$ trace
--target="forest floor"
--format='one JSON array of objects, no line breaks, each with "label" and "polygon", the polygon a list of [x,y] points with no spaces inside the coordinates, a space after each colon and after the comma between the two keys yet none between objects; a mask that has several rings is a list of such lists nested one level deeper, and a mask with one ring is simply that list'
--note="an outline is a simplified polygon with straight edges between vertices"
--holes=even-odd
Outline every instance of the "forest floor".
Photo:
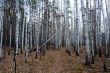
[{"label": "forest floor", "polygon": [[[95,64],[93,64],[90,66],[88,66],[84,65],[85,59],[84,61],[85,57],[84,52],[81,53],[80,56],[76,56],[74,52],[72,55],[73,56],[68,56],[68,54],[66,53],[64,48],[63,48],[59,50],[49,50],[45,53],[47,54],[40,59],[42,60],[36,59],[35,58],[35,52],[34,52],[28,57],[28,61],[26,65],[24,62],[24,56],[20,54],[20,55],[17,56],[17,73],[110,73],[110,70],[107,70],[107,72],[104,72],[103,69],[103,58],[98,58],[98,56],[95,60]],[[14,73],[14,65],[13,58],[12,54],[10,55],[6,55],[6,59],[5,59],[1,61],[0,62],[0,73]]]}]

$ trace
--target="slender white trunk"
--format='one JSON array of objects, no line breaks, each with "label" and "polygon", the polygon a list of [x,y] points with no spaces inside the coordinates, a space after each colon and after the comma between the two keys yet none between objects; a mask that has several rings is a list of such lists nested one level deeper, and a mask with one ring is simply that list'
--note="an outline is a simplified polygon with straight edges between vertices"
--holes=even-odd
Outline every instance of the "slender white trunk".
[{"label": "slender white trunk", "polygon": [[106,58],[108,55],[108,48],[109,36],[109,31],[110,33],[109,29],[109,25],[108,14],[108,9],[107,0],[105,0],[106,10],[107,17],[106,20],[105,33],[105,35],[106,39],[105,37],[106,49]]},{"label": "slender white trunk", "polygon": [[22,50],[24,47],[24,30],[25,26],[24,28],[25,24],[25,18],[24,16],[23,22],[22,33]]},{"label": "slender white trunk", "polygon": [[25,64],[27,62],[27,58],[29,53],[29,40],[28,37],[29,39],[28,32],[28,27],[29,23],[28,25],[29,19],[29,0],[24,0],[24,12],[25,24]]},{"label": "slender white trunk", "polygon": [[88,4],[88,0],[86,0],[86,20],[85,29],[86,27],[85,32],[85,38],[86,50],[86,62],[88,66],[91,62],[91,55],[89,43],[89,18],[88,17],[89,13]]},{"label": "slender white trunk", "polygon": [[11,47],[12,39],[11,41],[12,37],[12,24],[10,24],[10,49]]},{"label": "slender white trunk", "polygon": [[79,45],[79,24],[78,20],[79,22],[78,9],[78,2],[79,1],[75,0],[75,25],[74,29],[75,33],[75,42],[76,50],[76,54],[79,55],[79,50],[80,52]]},{"label": "slender white trunk", "polygon": [[19,26],[20,18],[19,5],[19,0],[17,0],[16,3],[16,55],[18,52],[18,48],[19,42],[18,44],[19,40],[18,42],[19,34]]},{"label": "slender white trunk", "polygon": [[2,58],[2,48],[3,46],[2,47],[3,35],[3,22],[4,10],[4,0],[0,0],[0,58]]}]

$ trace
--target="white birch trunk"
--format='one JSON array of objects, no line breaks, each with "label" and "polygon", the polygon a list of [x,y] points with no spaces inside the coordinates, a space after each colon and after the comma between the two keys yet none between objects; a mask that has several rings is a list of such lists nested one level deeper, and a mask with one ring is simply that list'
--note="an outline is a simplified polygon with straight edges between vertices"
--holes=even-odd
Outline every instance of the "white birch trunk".
[{"label": "white birch trunk", "polygon": [[79,1],[75,0],[75,25],[74,23],[75,27],[74,25],[75,37],[75,45],[76,49],[74,50],[76,50],[76,54],[79,55],[79,26],[78,19],[79,21],[78,17],[79,19],[78,14],[78,2]]},{"label": "white birch trunk", "polygon": [[28,36],[29,38],[28,33],[28,28],[29,16],[29,6],[30,8],[29,4],[29,0],[24,0],[24,11],[25,23],[25,64],[27,62],[27,58],[29,53],[29,43]]},{"label": "white birch trunk", "polygon": [[12,24],[10,24],[10,49],[11,47],[12,39],[11,41],[12,37]]},{"label": "white birch trunk", "polygon": [[24,47],[24,34],[25,22],[25,16],[24,16],[22,29],[22,50]]},{"label": "white birch trunk", "polygon": [[85,32],[85,38],[86,50],[86,64],[89,65],[90,65],[91,61],[91,55],[89,43],[89,31],[88,33],[89,29],[89,18],[88,17],[89,13],[88,9],[89,11],[88,6],[88,0],[86,0],[86,20],[85,29],[86,27]]},{"label": "white birch trunk", "polygon": [[19,5],[19,1],[20,0],[16,1],[16,54],[18,54],[18,50],[19,46],[18,47],[19,43],[18,44],[19,40],[18,42],[19,34],[19,26],[20,18]]},{"label": "white birch trunk", "polygon": [[110,30],[109,32],[109,27],[108,14],[108,9],[107,0],[105,0],[106,10],[107,17],[106,20],[105,33],[105,35],[106,39],[105,37],[106,47],[106,58],[108,55],[108,46],[109,38],[109,34]]},{"label": "white birch trunk", "polygon": [[2,48],[3,46],[2,47],[3,35],[3,22],[4,10],[4,0],[0,0],[0,58],[2,58]]}]

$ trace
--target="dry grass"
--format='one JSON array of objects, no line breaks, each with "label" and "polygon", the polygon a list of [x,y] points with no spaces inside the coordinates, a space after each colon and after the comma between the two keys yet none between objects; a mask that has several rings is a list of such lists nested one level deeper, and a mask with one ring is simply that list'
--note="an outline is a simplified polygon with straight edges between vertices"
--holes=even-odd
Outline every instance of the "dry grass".
[{"label": "dry grass", "polygon": [[[77,56],[73,53],[72,56],[68,56],[65,51],[63,47],[61,50],[57,50],[55,51],[51,50],[47,51],[46,55],[44,57],[43,56],[41,60],[37,59],[35,59],[35,52],[34,52],[29,56],[27,64],[24,63],[24,56],[22,55],[17,56],[17,73],[104,73],[103,70],[103,66],[102,62],[103,63],[101,58],[97,58],[95,62],[95,64],[93,64],[89,67],[90,66],[85,66],[84,63],[84,53],[81,53],[81,54],[79,57]],[[1,61],[0,64],[0,73],[14,73],[14,65],[12,53],[10,56],[6,55],[6,59]],[[110,73],[109,69],[108,72],[105,73]]]}]

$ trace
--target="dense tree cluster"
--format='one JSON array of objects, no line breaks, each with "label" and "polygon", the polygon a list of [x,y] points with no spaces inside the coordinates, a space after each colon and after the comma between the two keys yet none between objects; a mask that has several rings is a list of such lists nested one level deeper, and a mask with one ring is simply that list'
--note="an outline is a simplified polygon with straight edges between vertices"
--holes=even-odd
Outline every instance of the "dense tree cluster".
[{"label": "dense tree cluster", "polygon": [[25,55],[25,62],[27,62],[28,55],[33,51],[36,51],[35,59],[40,53],[40,56],[45,55],[46,51],[50,47],[54,49],[60,49],[61,47],[65,47],[69,53],[69,54],[73,52],[73,50],[76,54],[76,55],[80,56],[80,51],[82,50],[86,51],[85,62],[85,64],[89,65],[94,62],[94,59],[98,53],[100,58],[103,54],[104,55],[106,59],[109,55],[109,46],[110,40],[109,42],[110,29],[109,25],[110,27],[109,21],[110,19],[109,0],[73,0],[74,2],[73,7],[71,7],[71,3],[70,0],[0,0],[0,59],[5,59],[5,52],[7,51],[7,47],[9,47],[8,50],[8,54],[10,54],[12,50],[13,52],[14,50],[14,60],[16,65],[16,55],[18,55],[24,51]]}]

